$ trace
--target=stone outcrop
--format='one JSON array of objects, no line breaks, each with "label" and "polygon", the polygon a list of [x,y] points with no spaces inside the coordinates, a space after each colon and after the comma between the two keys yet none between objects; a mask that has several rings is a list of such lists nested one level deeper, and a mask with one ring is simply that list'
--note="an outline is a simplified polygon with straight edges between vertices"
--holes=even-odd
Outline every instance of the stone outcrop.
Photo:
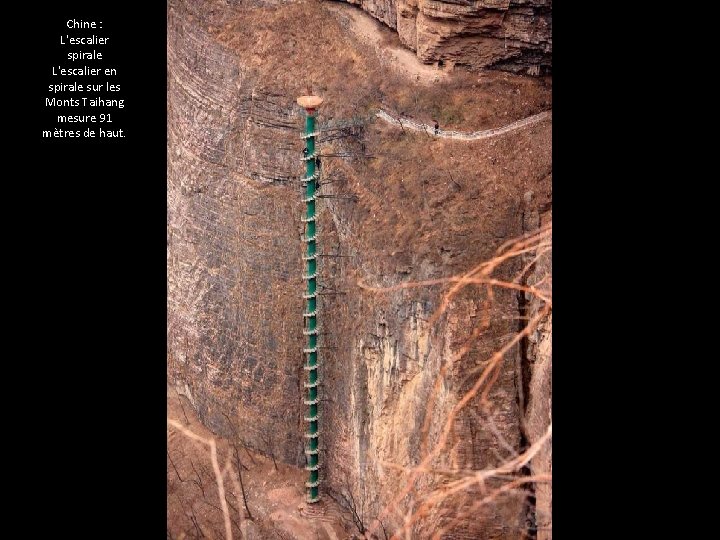
[{"label": "stone outcrop", "polygon": [[495,68],[537,75],[551,72],[552,58],[552,0],[346,0],[350,3],[358,5],[375,18],[396,30],[402,43],[414,51],[423,62],[465,66],[472,69],[485,68]]}]

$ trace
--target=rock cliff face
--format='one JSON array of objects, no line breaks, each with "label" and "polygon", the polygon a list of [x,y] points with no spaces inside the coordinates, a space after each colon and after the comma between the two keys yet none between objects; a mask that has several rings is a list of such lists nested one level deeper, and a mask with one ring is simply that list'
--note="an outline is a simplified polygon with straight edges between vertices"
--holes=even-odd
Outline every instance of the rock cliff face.
[{"label": "rock cliff face", "polygon": [[[320,16],[307,5],[288,5],[264,15],[256,35],[245,35],[249,13],[237,14],[221,3],[198,0],[170,1],[168,13],[168,379],[192,401],[205,426],[230,437],[236,429],[247,445],[297,465],[304,465],[302,384],[303,380],[301,197],[299,185],[302,117],[293,99],[304,91],[300,70],[321,69],[325,99],[320,123],[349,114],[340,104],[361,87],[353,73],[365,60],[341,41],[342,30],[326,20],[315,37],[322,44],[312,65],[262,40],[278,32],[285,44],[300,39],[289,26],[309,27]],[[544,202],[549,196],[550,126],[545,124],[492,142],[432,141],[384,126],[368,126],[359,139],[320,143],[337,152],[361,153],[373,147],[375,159],[327,160],[322,168],[335,183],[326,189],[355,199],[323,199],[319,213],[320,251],[346,255],[321,259],[321,281],[331,294],[321,297],[321,435],[323,492],[348,492],[365,505],[366,518],[380,513],[405,483],[404,471],[437,447],[446,416],[474,382],[472,375],[517,332],[518,296],[499,288],[491,300],[484,289],[465,289],[446,306],[445,315],[433,321],[447,288],[429,285],[378,292],[367,288],[452,276],[492,256],[505,241],[527,230],[523,218],[536,202],[524,204],[522,196],[531,186]],[[523,407],[518,398],[518,346],[498,369],[488,408],[474,398],[460,414],[434,467],[477,469],[495,466],[521,445]],[[439,507],[413,525],[413,537],[426,538],[441,525],[448,525],[447,539],[513,539],[523,521],[525,497],[512,492],[454,522]],[[388,530],[397,530],[411,501],[404,499],[383,521]],[[428,493],[440,480],[425,474],[417,485],[419,495]],[[510,279],[522,264],[518,260],[501,269],[498,276]],[[458,505],[471,504],[481,493],[473,488]],[[282,71],[273,72],[269,53],[281,59]]]},{"label": "rock cliff face", "polygon": [[297,435],[301,424],[297,405],[300,395],[301,320],[276,316],[280,313],[294,313],[302,309],[302,300],[297,293],[301,266],[298,224],[293,218],[300,210],[300,201],[293,191],[272,182],[278,179],[288,179],[297,163],[289,152],[298,117],[285,99],[281,105],[271,91],[254,92],[250,78],[236,57],[210,37],[190,2],[169,10],[168,29],[168,337],[170,375],[195,406],[207,427],[231,435],[229,418],[243,417],[242,431],[248,445],[265,452],[274,449],[283,460],[297,464],[303,455]]},{"label": "rock cliff face", "polygon": [[551,72],[552,58],[552,0],[346,0],[350,3],[358,5],[374,17],[390,27],[396,29],[403,44],[415,51],[422,61],[428,63],[440,62],[450,65],[461,65],[475,69],[488,67],[537,75]]},{"label": "rock cliff face", "polygon": [[[543,436],[551,423],[552,393],[552,313],[528,336],[523,348],[524,366],[524,392],[523,407],[525,411],[525,434],[530,444],[534,443]],[[536,511],[534,516],[538,540],[552,540],[552,490],[550,485],[542,483],[535,486]],[[530,204],[524,215],[524,227],[527,232],[533,232],[552,220],[552,210],[541,212],[536,205]],[[552,258],[548,253],[541,256],[535,263],[527,279],[528,285],[537,285],[541,280],[547,282],[552,273]],[[552,445],[545,445],[532,460],[530,467],[533,475],[546,475],[552,473]],[[521,298],[526,301],[524,312],[528,317],[533,317],[541,307],[541,302],[526,294]],[[532,193],[527,192],[526,202],[531,203]]]}]

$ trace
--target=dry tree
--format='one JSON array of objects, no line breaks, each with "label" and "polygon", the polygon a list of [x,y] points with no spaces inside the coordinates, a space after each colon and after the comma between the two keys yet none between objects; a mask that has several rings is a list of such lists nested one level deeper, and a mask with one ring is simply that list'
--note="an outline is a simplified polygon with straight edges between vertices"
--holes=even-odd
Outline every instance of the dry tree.
[{"label": "dry tree", "polygon": [[[472,519],[481,510],[509,493],[528,494],[527,486],[552,482],[550,472],[533,472],[529,465],[552,441],[552,425],[550,421],[543,433],[529,440],[526,448],[516,448],[504,438],[494,424],[494,410],[490,393],[511,350],[539,328],[549,318],[552,308],[551,275],[540,276],[531,283],[525,278],[542,257],[550,255],[552,247],[552,223],[536,231],[504,244],[493,258],[476,266],[466,273],[445,278],[405,283],[390,287],[378,288],[359,283],[362,288],[380,293],[399,289],[445,285],[450,287],[442,296],[438,308],[428,321],[429,326],[436,324],[451,305],[453,298],[467,287],[481,287],[487,295],[479,322],[463,345],[444,360],[436,376],[432,390],[426,404],[425,421],[421,429],[421,459],[417,465],[410,467],[384,462],[383,466],[403,474],[400,489],[375,517],[368,519],[365,496],[356,498],[350,489],[342,494],[341,505],[349,509],[356,528],[367,538],[376,537],[379,532],[388,538],[385,525],[389,516],[401,516],[401,526],[392,533],[391,539],[409,538],[417,524],[431,513],[445,518],[432,533],[432,540],[441,538],[462,520]],[[440,426],[431,426],[434,410],[438,406],[439,392],[449,368],[468,353],[490,323],[490,308],[498,288],[516,291],[531,299],[534,304],[533,310],[526,310],[522,328],[475,369],[468,370],[469,388],[450,409]],[[499,447],[506,451],[499,464],[479,469],[442,466],[440,457],[452,447],[452,433],[459,415],[472,409],[468,406],[471,402],[479,405],[471,419],[483,421],[483,427],[499,441]],[[203,438],[175,420],[168,418],[168,426],[207,449],[215,479],[220,505],[210,504],[222,512],[226,539],[233,539],[233,525],[238,529],[238,522],[231,517],[231,510],[239,515],[240,523],[245,517],[245,513],[235,508],[227,497],[226,482],[228,477],[242,497],[247,515],[251,517],[242,480],[242,470],[247,468],[240,460],[240,440],[236,436],[223,467],[219,461],[216,441],[212,438]],[[521,261],[523,268],[511,279],[497,277],[498,269],[509,260]],[[193,509],[184,510],[199,537],[206,537]],[[274,441],[266,432],[262,438],[277,468],[272,449]],[[419,489],[420,480],[430,481],[431,489]],[[184,481],[171,457],[167,454],[179,480]],[[202,477],[191,463],[202,489],[205,494]],[[233,431],[237,435],[236,427],[230,422]]]},{"label": "dry tree", "polygon": [[364,535],[367,531],[367,518],[366,513],[368,509],[368,496],[366,487],[364,483],[360,483],[360,490],[357,495],[347,479],[341,491],[329,490],[328,493],[333,500],[341,507],[349,511],[353,524],[360,534]]},{"label": "dry tree", "polygon": [[[367,534],[371,535],[384,528],[381,520],[393,515],[402,517],[402,525],[390,538],[398,539],[410,534],[422,519],[432,514],[446,518],[432,534],[432,540],[439,539],[463,520],[473,519],[481,509],[510,493],[528,495],[527,486],[550,483],[552,479],[550,472],[532,473],[529,465],[552,441],[552,423],[548,420],[545,431],[528,442],[527,448],[515,449],[494,427],[494,409],[490,394],[501,373],[501,369],[510,352],[548,320],[552,311],[551,272],[528,282],[527,276],[542,257],[550,257],[552,246],[552,223],[503,244],[492,259],[479,264],[465,273],[445,278],[403,283],[388,287],[375,287],[359,282],[361,288],[378,293],[410,288],[449,285],[429,323],[436,324],[449,308],[454,297],[467,287],[481,287],[487,295],[480,321],[462,346],[443,361],[426,405],[425,420],[421,430],[421,460],[416,466],[408,467],[386,462],[381,464],[402,474],[401,488],[367,528]],[[490,308],[498,289],[512,290],[524,295],[534,303],[534,310],[527,312],[520,330],[476,368],[468,370],[470,384],[442,421],[437,434],[431,438],[433,411],[437,408],[440,390],[451,366],[467,355],[482,334],[490,326]],[[471,410],[471,402],[482,413],[483,425],[508,452],[499,465],[477,469],[441,466],[443,455],[452,449],[452,435],[459,415]],[[519,262],[522,269],[511,279],[497,277],[498,270],[510,261]],[[417,488],[421,480],[433,486],[430,490]],[[405,505],[410,497],[415,502]]]},{"label": "dry tree", "polygon": [[232,455],[237,472],[238,480],[245,510],[247,514],[248,519],[252,520],[254,519],[248,505],[247,499],[247,495],[243,478],[243,470],[247,471],[249,468],[243,464],[240,455],[238,444],[242,446],[252,463],[256,464],[252,454],[239,436],[239,431],[234,423],[227,414],[223,412],[223,414],[227,420],[233,433],[233,438],[230,444],[232,451]]},{"label": "dry tree", "polygon": [[[233,484],[235,484],[237,491],[240,491],[239,482],[229,458],[222,468],[218,457],[218,452],[216,440],[213,437],[207,438],[202,437],[172,418],[167,417],[167,421],[168,427],[174,429],[192,441],[199,443],[207,448],[209,458],[215,478],[217,492],[220,502],[220,510],[222,511],[225,537],[228,540],[233,540],[233,534],[232,529],[233,521],[231,518],[227,495],[226,480],[228,476]],[[199,534],[202,534],[202,530],[191,505],[191,519]],[[242,512],[238,511],[240,522],[244,519]]]}]

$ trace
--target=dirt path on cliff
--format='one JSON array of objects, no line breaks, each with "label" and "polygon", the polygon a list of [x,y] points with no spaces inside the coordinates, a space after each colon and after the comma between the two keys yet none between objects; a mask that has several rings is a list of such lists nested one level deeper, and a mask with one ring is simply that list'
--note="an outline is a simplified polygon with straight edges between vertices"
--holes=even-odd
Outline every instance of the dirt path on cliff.
[{"label": "dirt path on cliff", "polygon": [[355,6],[345,3],[324,3],[324,8],[335,15],[342,26],[349,29],[360,41],[373,47],[381,63],[389,68],[414,81],[426,84],[430,84],[444,80],[448,77],[448,73],[441,70],[432,65],[423,64],[417,57],[415,53],[401,45],[395,32]]},{"label": "dirt path on cliff", "polygon": [[[231,477],[235,469],[226,474],[224,481],[233,537],[248,540],[338,540],[352,537],[350,518],[332,501],[325,497],[321,503],[310,505],[305,504],[304,483],[307,474],[304,470],[278,462],[277,471],[271,459],[255,453],[251,453],[240,447],[240,459],[243,466],[243,483],[252,520],[244,509],[241,492]],[[228,440],[215,436],[200,423],[187,400],[168,387],[167,396],[167,415],[168,419],[167,440],[167,524],[168,538],[183,540],[204,538],[222,540],[226,538],[222,506],[208,446],[192,436],[205,440],[215,439],[217,446],[217,462],[221,470],[234,465],[233,448]]]},{"label": "dirt path on cliff", "polygon": [[424,132],[435,137],[462,140],[479,140],[501,135],[526,127],[533,125],[547,119],[551,119],[552,115],[551,111],[545,111],[511,123],[502,127],[472,132],[466,132],[439,130],[437,134],[434,133],[434,126],[417,122],[411,119],[397,115],[392,115],[382,110],[375,115],[379,118],[392,125],[407,129],[414,131]]}]

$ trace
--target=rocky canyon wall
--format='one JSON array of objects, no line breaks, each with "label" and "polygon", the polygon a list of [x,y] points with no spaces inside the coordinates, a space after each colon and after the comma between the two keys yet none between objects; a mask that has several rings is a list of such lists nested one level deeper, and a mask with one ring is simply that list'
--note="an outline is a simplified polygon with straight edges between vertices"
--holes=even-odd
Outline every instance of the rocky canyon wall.
[{"label": "rocky canyon wall", "polygon": [[[552,313],[529,335],[522,348],[523,371],[522,406],[524,413],[525,436],[530,444],[537,442],[544,436],[552,422]],[[535,513],[534,517],[538,540],[552,540],[552,489],[549,483],[540,483],[535,486]],[[535,194],[528,192],[525,199],[528,206],[524,214],[523,222],[526,232],[536,231],[552,221],[551,201],[544,201],[539,205],[531,200]],[[549,252],[539,256],[532,266],[526,281],[527,285],[538,286],[544,283],[545,289],[552,289],[552,258]],[[530,467],[533,475],[552,475],[552,445],[544,445],[532,461]],[[522,297],[523,313],[530,318],[537,316],[539,310],[543,308],[543,303],[531,295],[524,292]],[[526,257],[526,263],[532,262]]]},{"label": "rocky canyon wall", "polygon": [[[195,405],[203,422],[212,430],[229,435],[238,428],[249,446],[266,452],[272,447],[280,459],[297,464],[304,454],[297,435],[301,425],[297,406],[300,395],[302,320],[278,315],[303,309],[299,294],[301,267],[298,223],[294,218],[300,210],[300,202],[293,191],[272,182],[289,178],[296,161],[289,135],[296,128],[297,112],[270,91],[254,92],[251,76],[237,57],[212,39],[201,21],[208,15],[194,12],[194,3],[181,3],[169,10],[168,20],[168,364],[170,377]],[[243,426],[230,424],[237,422],[239,414],[244,420]]]},{"label": "rocky canyon wall", "polygon": [[552,64],[552,0],[347,0],[350,4],[355,4],[386,25],[396,30],[402,43],[414,51],[423,62],[460,65],[472,68],[495,68],[535,75],[550,73]]},{"label": "rocky canyon wall", "polygon": [[[235,12],[220,1],[172,0],[168,12],[168,381],[191,400],[204,424],[213,430],[294,465],[303,465],[303,326],[300,164],[302,115],[293,100],[305,91],[303,76],[317,71],[325,101],[318,123],[349,116],[365,75],[377,67],[342,41],[343,30],[327,19],[317,32],[318,56],[304,61],[299,50],[301,31],[322,15],[314,3],[269,8],[248,35],[250,12]],[[326,152],[361,154],[373,147],[374,159],[324,160],[324,173],[336,183],[324,189],[353,199],[321,199],[318,227],[321,253],[344,255],[320,259],[321,280],[327,294],[320,297],[322,491],[337,495],[347,492],[365,503],[367,516],[376,515],[404,487],[405,471],[438,446],[445,419],[493,353],[518,332],[518,294],[498,288],[491,299],[485,289],[465,289],[449,301],[442,316],[434,319],[448,287],[433,285],[392,289],[397,284],[442,278],[463,272],[491,256],[505,241],[526,231],[523,215],[549,197],[550,127],[544,124],[494,142],[428,141],[382,125],[369,125],[357,139],[320,142]],[[473,398],[460,414],[434,467],[479,469],[496,465],[521,446],[523,405],[518,396],[519,347],[512,348],[488,397],[492,410]],[[447,539],[515,539],[525,511],[525,496],[511,493],[455,522],[441,508],[413,525],[413,537],[424,538],[440,526],[448,525]],[[502,268],[497,276],[510,279],[522,265],[518,260]],[[426,494],[439,480],[423,476],[417,491]],[[383,522],[391,531],[401,526],[402,520],[393,512]],[[469,505],[481,493],[473,487],[459,505]],[[530,184],[538,195],[528,204],[522,199]],[[405,499],[399,505],[403,512],[413,503]]]}]

